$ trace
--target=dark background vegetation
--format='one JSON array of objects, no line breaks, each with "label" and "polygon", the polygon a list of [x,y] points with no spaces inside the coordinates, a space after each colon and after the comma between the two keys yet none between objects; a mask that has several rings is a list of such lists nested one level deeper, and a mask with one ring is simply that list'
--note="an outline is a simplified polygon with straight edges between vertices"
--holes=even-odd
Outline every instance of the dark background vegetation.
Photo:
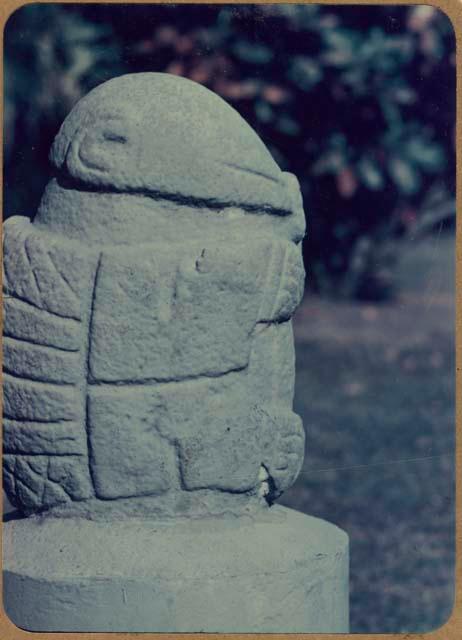
[{"label": "dark background vegetation", "polygon": [[114,75],[145,70],[165,71],[187,76],[207,86],[227,99],[257,130],[283,169],[293,171],[300,179],[309,220],[309,234],[304,248],[309,256],[310,285],[324,294],[371,299],[387,297],[393,293],[394,240],[420,224],[429,225],[453,214],[454,182],[455,65],[453,28],[445,15],[429,6],[405,7],[343,7],[311,5],[242,6],[68,5],[34,5],[18,11],[9,19],[5,34],[5,213],[34,212],[47,178],[47,153],[58,127],[76,101],[91,88]]},{"label": "dark background vegetation", "polygon": [[162,71],[184,75],[211,88],[233,105],[256,129],[282,168],[296,173],[301,183],[309,227],[304,246],[309,288],[295,323],[298,364],[296,406],[307,428],[307,455],[301,477],[284,499],[287,504],[335,522],[349,532],[351,543],[351,627],[354,632],[428,631],[444,623],[452,608],[454,555],[453,522],[454,375],[453,294],[455,163],[455,38],[448,17],[430,6],[208,5],[35,5],[19,9],[9,20],[5,31],[4,216],[34,213],[48,177],[47,151],[62,121],[78,99],[96,85],[113,76],[136,71]]}]

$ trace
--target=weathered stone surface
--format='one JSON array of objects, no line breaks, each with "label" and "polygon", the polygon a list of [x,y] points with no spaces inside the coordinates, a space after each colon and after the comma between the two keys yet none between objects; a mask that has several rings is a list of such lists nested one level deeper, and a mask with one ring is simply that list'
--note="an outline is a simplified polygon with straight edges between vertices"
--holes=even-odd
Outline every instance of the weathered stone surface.
[{"label": "weathered stone surface", "polygon": [[304,286],[304,269],[301,249],[301,245],[296,246],[285,242],[274,242],[270,249],[269,263],[266,272],[265,293],[259,313],[258,321],[263,322],[282,322],[290,319],[302,298]]},{"label": "weathered stone surface", "polygon": [[3,458],[5,489],[12,498],[12,502],[27,512],[39,511],[48,505],[57,505],[91,498],[92,492],[87,463],[84,456],[74,454],[64,455],[54,453],[50,456],[42,455],[17,455],[5,454]]},{"label": "weathered stone surface", "polygon": [[71,421],[39,422],[31,420],[20,421],[3,418],[3,447],[4,453],[26,454],[42,454],[55,455],[76,454],[85,455],[87,450],[86,434],[80,428],[79,424]]},{"label": "weathered stone surface", "polygon": [[66,351],[78,351],[81,343],[81,331],[80,324],[74,320],[64,319],[48,314],[17,299],[4,294],[3,299],[4,316],[3,333],[4,337],[8,337],[45,347],[53,347]]},{"label": "weathered stone surface", "polygon": [[16,217],[10,219],[4,229],[4,282],[5,294],[22,300],[46,312],[65,318],[81,319],[82,309],[82,300],[81,296],[84,285],[82,274],[87,268],[84,258],[77,253],[69,257],[65,247],[56,246],[56,238],[48,238],[45,234],[37,233],[27,218]]},{"label": "weathered stone surface", "polygon": [[254,409],[246,408],[245,403],[221,406],[212,402],[208,410],[203,412],[203,417],[197,428],[180,440],[180,461],[182,477],[185,487],[190,490],[205,488],[211,488],[224,491],[243,492],[252,490],[258,484],[258,475],[261,464],[260,438],[261,432]]},{"label": "weathered stone surface", "polygon": [[268,405],[261,409],[262,429],[263,434],[262,439],[264,446],[262,458],[262,465],[267,473],[267,486],[264,491],[264,495],[269,497],[271,502],[278,497],[293,484],[302,467],[305,438],[305,434],[301,420],[298,416],[288,409],[284,409],[280,404]]},{"label": "weathered stone surface", "polygon": [[[244,368],[247,364],[251,345],[251,333],[256,321],[261,287],[258,261],[264,257],[250,251],[255,247],[209,247],[204,240],[202,249],[180,244],[176,250],[157,244],[119,252],[103,253],[98,273],[91,330],[90,373],[94,379],[104,381],[118,381],[150,379],[154,381],[174,381],[201,375],[213,376],[232,370]],[[114,313],[114,300],[118,300],[118,312]]]},{"label": "weathered stone surface", "polygon": [[118,399],[116,389],[105,393],[91,394],[88,406],[88,424],[90,451],[90,461],[96,496],[103,499],[113,499],[123,497],[135,497],[163,493],[172,487],[178,474],[178,469],[176,451],[173,445],[156,431],[156,423],[163,406],[152,403],[135,407],[125,397]]},{"label": "weathered stone surface", "polygon": [[250,393],[262,404],[272,403],[290,407],[293,401],[295,374],[295,355],[292,325],[290,321],[258,323],[253,334],[252,352],[249,359],[248,376],[248,383],[251,387]]},{"label": "weathered stone surface", "polygon": [[27,513],[90,498],[93,494],[88,463],[85,407],[86,365],[86,332],[87,298],[91,292],[90,285],[95,266],[93,258],[65,239],[39,230],[27,218],[13,217],[4,224],[4,283],[3,397],[4,469],[5,486],[11,502]]},{"label": "weathered stone surface", "polygon": [[[302,296],[304,273],[300,242],[306,226],[297,178],[280,171],[261,141],[237,113],[213,93],[188,80],[161,74],[139,74],[115,79],[95,89],[77,105],[65,121],[53,145],[51,158],[57,172],[48,185],[33,223],[19,216],[6,222],[4,237],[4,290],[5,294],[4,389],[5,442],[11,461],[7,466],[7,488],[12,500],[28,512],[50,510],[59,513],[145,514],[147,509],[165,515],[216,513],[221,500],[227,511],[264,508],[294,481],[303,460],[304,438],[300,420],[292,412],[294,357],[291,317]],[[31,457],[37,466],[32,476]]]},{"label": "weathered stone surface", "polygon": [[[45,190],[33,224],[38,228],[64,235],[68,238],[85,242],[86,246],[140,244],[161,239],[165,245],[176,244],[181,238],[199,242],[216,236],[223,241],[238,242],[250,237],[284,238],[292,242],[300,243],[305,233],[305,220],[303,209],[299,204],[301,197],[297,179],[284,171],[282,175],[288,199],[294,207],[290,214],[282,216],[263,211],[252,211],[252,216],[240,206],[228,205],[219,210],[206,200],[201,206],[187,200],[179,202],[169,199],[157,198],[148,194],[100,190],[83,190],[79,185],[52,177]],[[128,209],[131,215],[126,215]]]},{"label": "weathered stone surface", "polygon": [[77,353],[64,351],[25,342],[5,336],[3,340],[3,349],[4,357],[8,364],[8,368],[3,371],[9,372],[14,376],[37,381],[64,384],[72,384],[78,382],[79,372],[79,358]]},{"label": "weathered stone surface", "polygon": [[[8,523],[3,537],[4,555],[4,599],[6,613],[13,622],[28,630],[41,631],[197,632],[222,633],[348,633],[348,540],[346,534],[332,524],[277,506],[255,518],[244,517],[177,520],[173,523],[119,519],[110,523],[89,521],[84,519],[36,518]],[[26,602],[34,603],[33,607],[23,607]]]},{"label": "weathered stone surface", "polygon": [[14,419],[34,421],[34,420],[51,422],[63,420],[77,420],[81,415],[81,399],[76,389],[70,385],[64,385],[32,381],[26,379],[13,377],[6,372],[3,376],[4,410],[4,416]]}]

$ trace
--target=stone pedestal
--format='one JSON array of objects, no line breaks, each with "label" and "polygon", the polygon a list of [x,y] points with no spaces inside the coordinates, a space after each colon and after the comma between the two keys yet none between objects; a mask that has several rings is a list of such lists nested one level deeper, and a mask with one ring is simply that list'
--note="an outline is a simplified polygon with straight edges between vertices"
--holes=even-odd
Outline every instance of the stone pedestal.
[{"label": "stone pedestal", "polygon": [[4,606],[9,617],[17,626],[34,631],[125,631],[140,632],[305,633],[348,632],[348,542],[346,534],[332,524],[276,505],[257,517],[184,519],[173,522],[146,521],[133,519],[110,523],[78,519],[34,517],[10,522],[4,528]]}]

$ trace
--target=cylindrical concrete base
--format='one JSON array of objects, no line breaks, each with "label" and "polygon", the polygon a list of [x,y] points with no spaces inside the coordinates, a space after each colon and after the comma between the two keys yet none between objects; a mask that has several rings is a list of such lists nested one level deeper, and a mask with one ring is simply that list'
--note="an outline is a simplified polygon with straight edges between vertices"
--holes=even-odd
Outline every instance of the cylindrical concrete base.
[{"label": "cylindrical concrete base", "polygon": [[215,518],[164,523],[145,521],[94,522],[82,519],[31,518],[9,522],[4,527],[4,606],[7,614],[18,627],[33,631],[239,632],[301,632],[348,632],[348,539],[346,534],[332,524],[276,505],[257,518]]}]

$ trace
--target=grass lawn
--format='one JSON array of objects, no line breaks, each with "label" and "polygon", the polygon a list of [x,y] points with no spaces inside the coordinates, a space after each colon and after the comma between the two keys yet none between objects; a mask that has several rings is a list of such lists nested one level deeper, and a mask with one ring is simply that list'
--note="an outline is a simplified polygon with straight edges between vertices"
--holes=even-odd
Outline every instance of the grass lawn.
[{"label": "grass lawn", "polygon": [[399,296],[389,304],[359,304],[332,302],[307,295],[295,319],[297,370],[295,409],[302,416],[307,434],[305,465],[295,485],[281,498],[281,503],[335,523],[349,533],[351,561],[351,632],[426,632],[441,626],[451,614],[453,599],[454,561],[454,443],[455,432],[454,273],[454,236],[442,234],[405,248],[399,267]]}]

